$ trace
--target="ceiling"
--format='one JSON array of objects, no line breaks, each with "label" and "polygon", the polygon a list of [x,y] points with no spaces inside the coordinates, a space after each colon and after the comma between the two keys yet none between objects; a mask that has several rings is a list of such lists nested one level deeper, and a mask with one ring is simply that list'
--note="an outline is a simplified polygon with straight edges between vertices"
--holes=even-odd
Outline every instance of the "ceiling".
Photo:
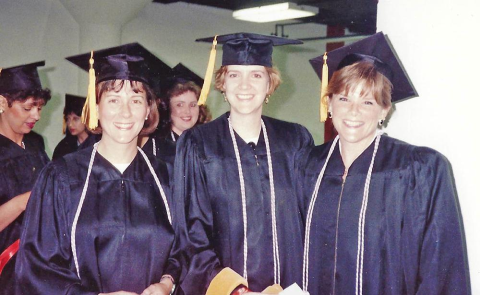
[{"label": "ceiling", "polygon": [[348,29],[351,33],[358,34],[374,34],[376,31],[377,0],[282,0],[272,0],[268,1],[250,0],[188,0],[184,1],[168,0],[154,0],[153,2],[161,3],[165,4],[177,2],[182,2],[208,6],[225,9],[234,10],[268,4],[282,3],[287,1],[302,5],[314,6],[319,8],[319,14],[313,17],[298,19],[298,21],[306,23],[315,23],[333,26],[342,26]]}]

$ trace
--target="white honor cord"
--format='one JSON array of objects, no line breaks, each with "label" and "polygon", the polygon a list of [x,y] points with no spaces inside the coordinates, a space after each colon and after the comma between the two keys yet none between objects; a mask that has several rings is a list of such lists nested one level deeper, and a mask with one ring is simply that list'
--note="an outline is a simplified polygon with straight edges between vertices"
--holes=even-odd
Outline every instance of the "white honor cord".
[{"label": "white honor cord", "polygon": [[92,153],[90,159],[86,178],[82,193],[75,215],[72,226],[71,235],[71,246],[75,265],[77,273],[78,278],[81,279],[79,268],[78,260],[76,252],[76,228],[78,220],[84,200],[85,200],[86,194],[88,188],[88,184],[94,160],[98,145],[98,142],[94,144]]},{"label": "white honor cord", "polygon": [[[82,278],[80,276],[78,260],[76,252],[76,239],[75,237],[78,220],[86,195],[88,184],[92,169],[94,160],[98,145],[98,143],[94,143],[93,149],[90,160],[88,168],[86,180],[83,188],[81,197],[76,212],[72,226],[71,237],[71,246],[78,278]],[[158,178],[152,167],[150,162],[144,152],[137,146],[138,151],[141,153],[147,164],[150,170],[160,191],[162,198],[166,208],[167,214],[170,224],[172,223],[170,209],[164,191]]]},{"label": "white honor cord", "polygon": [[155,138],[152,138],[153,150],[153,155],[156,156],[157,155],[156,152],[156,143]]},{"label": "white honor cord", "polygon": [[361,210],[359,216],[358,242],[357,256],[356,277],[356,295],[363,294],[363,261],[364,255],[365,233],[364,231],[365,225],[366,212],[368,203],[369,191],[370,182],[374,163],[380,140],[381,136],[384,133],[381,131],[377,131],[377,137],[376,137],[374,149],[365,184],[364,189],[362,204]]},{"label": "white honor cord", "polygon": [[[274,284],[280,284],[280,263],[278,247],[278,243],[276,223],[275,196],[272,165],[269,141],[265,125],[262,119],[261,124],[265,139],[267,154],[271,195],[272,224],[272,231],[274,263]],[[247,222],[246,199],[245,186],[239,151],[232,125],[229,117],[228,119],[229,128],[235,152],[236,159],[239,173],[242,202],[242,212],[244,228],[244,270],[243,277],[248,281],[247,268],[248,242],[247,239]]]},{"label": "white honor cord", "polygon": [[324,165],[321,170],[316,182],[315,186],[310,203],[308,208],[306,222],[305,239],[304,244],[303,267],[303,291],[306,292],[308,291],[308,278],[309,262],[308,258],[309,254],[309,243],[311,223],[312,218],[313,214],[314,205],[315,205],[320,185],[322,179],[328,162],[330,158],[339,139],[339,136],[337,135],[333,142],[331,146]]},{"label": "white honor cord", "polygon": [[[366,211],[368,202],[369,188],[371,176],[373,169],[374,160],[377,152],[381,136],[384,133],[381,131],[377,131],[374,150],[368,172],[364,189],[363,199],[359,217],[358,242],[356,276],[356,294],[362,294],[363,276],[363,272],[364,240],[364,230]],[[306,293],[308,290],[308,274],[309,262],[308,258],[309,254],[309,243],[311,223],[313,212],[313,208],[315,204],[322,179],[331,155],[333,152],[339,137],[337,136],[331,146],[324,165],[317,179],[308,210],[306,222],[305,241],[303,263],[303,289]],[[358,288],[360,285],[360,291]]]}]

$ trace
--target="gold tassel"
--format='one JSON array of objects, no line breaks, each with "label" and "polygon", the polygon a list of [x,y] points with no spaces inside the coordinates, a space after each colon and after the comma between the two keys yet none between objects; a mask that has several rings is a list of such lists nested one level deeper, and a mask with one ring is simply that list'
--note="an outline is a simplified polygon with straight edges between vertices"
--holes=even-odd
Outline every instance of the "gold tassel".
[{"label": "gold tassel", "polygon": [[325,52],[323,59],[324,61],[322,69],[322,79],[321,83],[320,102],[320,121],[323,122],[327,121],[328,111],[327,101],[325,95],[327,90],[328,84],[328,72],[327,57],[327,53]]},{"label": "gold tassel", "polygon": [[63,125],[62,130],[63,134],[66,134],[66,126],[67,128],[66,124],[67,126],[65,118],[63,118]]},{"label": "gold tassel", "polygon": [[206,102],[210,89],[215,63],[216,55],[217,35],[215,35],[212,45],[212,46],[206,72],[203,86],[199,98],[198,105],[204,105]]},{"label": "gold tassel", "polygon": [[94,62],[93,55],[93,51],[91,51],[91,57],[89,61],[90,65],[89,74],[89,79],[88,90],[86,99],[85,104],[82,110],[82,122],[87,125],[90,130],[94,130],[98,125],[98,117],[96,107],[96,101],[95,84],[96,82],[95,71],[93,67]]}]

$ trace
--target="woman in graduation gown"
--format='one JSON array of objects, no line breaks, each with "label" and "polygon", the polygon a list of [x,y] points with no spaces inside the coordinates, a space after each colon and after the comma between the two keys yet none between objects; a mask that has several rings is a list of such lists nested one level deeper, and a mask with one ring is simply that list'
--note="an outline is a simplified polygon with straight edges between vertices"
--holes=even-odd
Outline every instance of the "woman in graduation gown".
[{"label": "woman in graduation gown", "polygon": [[63,114],[64,126],[63,133],[67,135],[56,146],[53,153],[52,160],[59,158],[69,153],[77,151],[83,142],[90,136],[87,128],[81,119],[82,110],[85,102],[85,97],[75,96],[77,95],[65,94],[65,105]]},{"label": "woman in graduation gown", "polygon": [[[313,294],[470,294],[469,281],[460,211],[448,162],[445,157],[433,149],[411,145],[383,134],[380,129],[391,108],[392,103],[414,96],[415,92],[383,34],[378,33],[368,38],[328,53],[327,58],[328,68],[334,73],[322,98],[328,105],[328,111],[338,135],[335,140],[300,153],[296,167],[298,194],[310,202],[305,202],[306,230],[304,264],[304,289]],[[321,72],[323,56],[311,61],[316,71]]]},{"label": "woman in graduation gown", "polygon": [[13,256],[10,260],[6,258],[15,255],[18,245],[17,241],[20,237],[23,214],[29,198],[32,187],[39,173],[49,160],[44,150],[44,143],[42,137],[31,130],[40,118],[42,108],[51,97],[49,89],[42,89],[37,70],[38,66],[43,66],[44,62],[30,64],[4,69],[0,73],[0,255],[0,294],[12,294],[14,285],[13,278],[16,256]]},{"label": "woman in graduation gown", "polygon": [[185,131],[197,125],[203,124],[211,120],[211,115],[206,105],[198,106],[198,100],[200,95],[201,89],[199,85],[203,85],[203,79],[179,62],[172,70],[169,76],[163,84],[165,89],[160,92],[159,106],[160,118],[159,125],[155,132],[149,136],[141,138],[142,143],[140,143],[144,151],[151,152],[166,163],[172,180],[176,149],[176,142],[181,134]]},{"label": "woman in graduation gown", "polygon": [[[303,236],[303,226],[292,183],[293,160],[295,152],[314,143],[310,134],[303,126],[262,116],[263,105],[280,83],[279,71],[272,67],[272,46],[301,42],[277,37],[243,33],[216,37],[216,41],[223,44],[223,66],[216,72],[215,85],[224,95],[230,106],[230,111],[209,123],[185,131],[177,144],[177,156],[175,164],[175,199],[178,207],[184,202],[185,213],[183,235],[188,238],[189,246],[184,252],[190,259],[190,268],[181,286],[186,294],[228,294],[250,290],[260,292],[275,283],[284,287],[301,280],[301,264]],[[200,40],[212,42],[214,37]]]},{"label": "woman in graduation gown", "polygon": [[[31,201],[27,209],[16,271],[18,282],[18,294],[107,294],[113,292],[124,294],[169,294],[178,271],[177,263],[169,258],[174,236],[172,227],[171,198],[168,189],[168,175],[165,164],[154,157],[148,156],[137,146],[138,134],[147,134],[156,128],[158,117],[155,95],[149,86],[148,65],[143,57],[145,48],[125,45],[118,47],[97,51],[95,61],[97,73],[96,95],[92,92],[94,85],[89,85],[86,116],[89,129],[93,132],[102,132],[102,139],[93,146],[65,156],[49,164],[42,172],[32,192]],[[89,53],[68,59],[83,68],[88,68]]]}]

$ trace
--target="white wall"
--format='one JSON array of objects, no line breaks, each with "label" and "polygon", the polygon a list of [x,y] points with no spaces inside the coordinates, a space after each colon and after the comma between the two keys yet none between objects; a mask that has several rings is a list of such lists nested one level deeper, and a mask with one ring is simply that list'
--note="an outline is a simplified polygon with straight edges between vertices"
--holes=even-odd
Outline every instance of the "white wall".
[{"label": "white wall", "polygon": [[398,104],[387,129],[390,135],[414,144],[428,146],[440,151],[450,160],[454,174],[465,227],[473,294],[480,294],[480,208],[480,202],[478,185],[480,180],[480,149],[478,112],[480,105],[478,94],[480,60],[478,56],[478,37],[476,33],[480,27],[480,3],[474,0],[453,1],[423,0],[425,1],[409,0],[398,1],[390,0],[379,1],[377,29],[388,35],[402,61],[420,96]]}]

